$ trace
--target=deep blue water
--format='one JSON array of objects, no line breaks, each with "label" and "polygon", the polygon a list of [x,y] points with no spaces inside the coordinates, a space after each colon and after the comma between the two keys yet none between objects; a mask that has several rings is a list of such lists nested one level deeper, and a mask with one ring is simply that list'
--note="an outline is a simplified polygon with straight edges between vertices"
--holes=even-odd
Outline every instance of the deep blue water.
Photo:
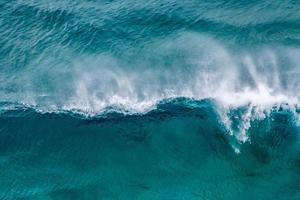
[{"label": "deep blue water", "polygon": [[300,17],[300,1],[221,1],[129,0],[120,1],[86,0],[0,0],[0,199],[40,200],[109,199],[158,199],[175,200],[179,199],[224,200],[244,199],[249,200],[296,200],[300,199]]}]

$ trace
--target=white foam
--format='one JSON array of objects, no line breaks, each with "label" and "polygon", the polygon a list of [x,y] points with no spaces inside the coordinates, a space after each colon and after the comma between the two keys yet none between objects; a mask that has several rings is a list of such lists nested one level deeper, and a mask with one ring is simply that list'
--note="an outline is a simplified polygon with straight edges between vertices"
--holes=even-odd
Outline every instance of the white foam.
[{"label": "white foam", "polygon": [[[50,56],[46,59],[41,59],[37,62],[32,62],[29,69],[21,74],[17,74],[16,77],[26,77],[26,84],[23,83],[24,78],[17,78],[9,81],[3,86],[17,85],[20,90],[15,93],[8,93],[1,91],[1,95],[7,101],[19,102],[36,106],[46,110],[77,110],[91,114],[96,114],[112,107],[134,113],[139,112],[146,112],[154,108],[157,102],[167,98],[186,97],[195,99],[214,98],[225,108],[233,108],[250,104],[256,108],[268,109],[275,104],[286,103],[293,105],[298,104],[299,95],[295,93],[300,90],[299,77],[294,75],[300,74],[299,60],[300,50],[296,48],[292,49],[286,47],[270,48],[265,46],[259,47],[253,51],[245,49],[234,51],[209,36],[192,33],[182,33],[175,37],[168,39],[154,41],[147,46],[136,56],[129,58],[118,58],[108,54],[92,55],[79,55],[69,50],[59,50],[63,56],[73,59],[57,65],[58,58]],[[45,84],[40,79],[46,75],[49,83]],[[284,59],[284,63],[280,63],[280,59]]]}]

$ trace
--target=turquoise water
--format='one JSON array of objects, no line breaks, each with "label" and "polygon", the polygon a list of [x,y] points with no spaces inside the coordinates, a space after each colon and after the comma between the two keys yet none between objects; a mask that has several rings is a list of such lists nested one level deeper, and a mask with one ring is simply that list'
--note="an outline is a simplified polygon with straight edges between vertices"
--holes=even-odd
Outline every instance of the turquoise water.
[{"label": "turquoise water", "polygon": [[296,1],[216,1],[204,2],[193,0],[183,1],[129,0],[119,1],[73,0],[0,0],[0,199],[42,200],[107,199],[164,199],[169,200],[184,199],[217,200],[223,199],[296,200],[300,199],[300,80],[300,3]]}]

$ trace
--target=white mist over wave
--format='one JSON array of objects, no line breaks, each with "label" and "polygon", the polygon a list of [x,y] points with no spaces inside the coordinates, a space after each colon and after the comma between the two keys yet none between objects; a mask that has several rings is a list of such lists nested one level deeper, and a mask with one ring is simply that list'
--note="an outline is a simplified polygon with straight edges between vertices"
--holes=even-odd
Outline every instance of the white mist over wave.
[{"label": "white mist over wave", "polygon": [[[246,48],[227,46],[206,35],[191,33],[182,33],[168,39],[153,41],[136,53],[127,57],[117,57],[109,54],[93,55],[78,55],[71,51],[60,50],[62,58],[44,54],[44,59],[40,58],[32,63],[26,70],[18,72],[13,80],[7,79],[6,85],[14,84],[16,92],[5,90],[1,91],[4,101],[24,103],[35,107],[42,112],[63,111],[70,110],[95,115],[112,109],[128,113],[143,113],[154,109],[159,102],[165,99],[180,97],[185,97],[198,100],[199,99],[212,98],[219,104],[218,109],[222,122],[230,135],[234,135],[240,144],[249,141],[247,131],[250,127],[251,120],[261,120],[268,116],[272,109],[285,105],[297,115],[295,110],[298,106],[300,84],[299,80],[300,70],[299,64],[300,50],[295,48],[262,46]],[[240,122],[237,128],[233,128],[230,112],[241,107],[247,108],[241,116],[237,116]],[[239,151],[238,144],[233,144],[234,150]]]},{"label": "white mist over wave", "polygon": [[[159,41],[154,43],[141,53],[141,57],[135,59],[130,63],[117,60],[109,56],[91,57],[81,61],[76,67],[75,92],[64,108],[85,110],[89,112],[98,112],[108,107],[119,107],[134,112],[143,112],[153,108],[158,101],[165,99],[179,97],[187,97],[196,99],[213,98],[225,105],[234,107],[246,105],[250,103],[257,106],[270,106],[281,103],[297,104],[299,95],[294,93],[298,88],[298,76],[300,71],[295,60],[300,53],[297,49],[283,49],[288,57],[283,57],[279,54],[283,50],[274,51],[266,46],[256,52],[247,52],[241,49],[236,52],[231,52],[210,37],[197,34],[186,33],[175,39],[163,42]],[[285,66],[281,63],[280,59],[284,59]]]},{"label": "white mist over wave", "polygon": [[60,63],[57,58],[49,57],[32,63],[28,68],[16,74],[14,80],[7,79],[6,86],[14,84],[16,92],[5,89],[1,91],[4,101],[20,102],[31,105],[39,106],[43,109],[64,110],[79,110],[90,113],[98,113],[110,107],[127,110],[131,112],[145,112],[155,107],[156,103],[164,99],[180,97],[186,97],[196,99],[212,98],[229,107],[235,107],[250,104],[258,106],[271,106],[277,103],[297,104],[299,97],[297,93],[300,88],[299,81],[300,69],[299,64],[300,50],[283,47],[272,48],[266,46],[258,47],[248,50],[244,48],[236,48],[232,50],[209,36],[192,33],[181,33],[180,35],[169,39],[155,41],[145,47],[137,54],[126,58],[119,58],[108,55],[74,55],[74,53],[63,51],[67,58]]}]

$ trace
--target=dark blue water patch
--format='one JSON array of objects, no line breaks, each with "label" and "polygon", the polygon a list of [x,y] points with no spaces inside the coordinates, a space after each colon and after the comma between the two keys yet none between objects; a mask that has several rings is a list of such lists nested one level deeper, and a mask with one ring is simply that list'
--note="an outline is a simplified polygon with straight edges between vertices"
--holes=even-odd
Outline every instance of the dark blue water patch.
[{"label": "dark blue water patch", "polygon": [[[300,173],[299,160],[299,148],[297,144],[299,129],[294,123],[291,113],[282,111],[276,112],[264,120],[252,122],[249,132],[251,141],[242,145],[240,154],[235,153],[231,145],[231,137],[227,136],[220,121],[213,103],[209,101],[191,101],[188,105],[185,98],[159,104],[157,110],[144,114],[128,115],[113,113],[93,118],[85,118],[64,113],[59,114],[51,113],[38,113],[30,109],[26,111],[16,110],[9,114],[1,114],[0,121],[0,157],[1,179],[0,196],[4,199],[14,199],[18,198],[29,199],[45,198],[62,199],[92,199],[96,196],[106,198],[137,199],[159,199],[163,198],[179,199],[183,197],[191,199],[198,199],[204,197],[211,199],[224,198],[222,199],[242,198],[251,199],[256,198],[269,199],[281,193],[281,200],[294,195]],[[286,189],[282,195],[282,188],[288,188],[288,185],[295,185],[290,190]]]}]

